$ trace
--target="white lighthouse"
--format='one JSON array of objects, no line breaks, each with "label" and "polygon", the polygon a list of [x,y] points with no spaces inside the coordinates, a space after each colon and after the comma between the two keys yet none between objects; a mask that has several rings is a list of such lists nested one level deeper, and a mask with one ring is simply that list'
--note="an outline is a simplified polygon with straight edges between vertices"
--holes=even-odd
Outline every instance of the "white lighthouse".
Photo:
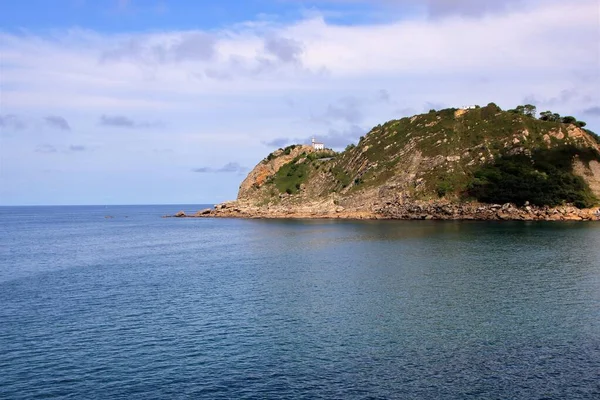
[{"label": "white lighthouse", "polygon": [[324,150],[324,144],[319,142],[316,142],[315,138],[313,136],[312,141],[312,146],[314,150]]}]

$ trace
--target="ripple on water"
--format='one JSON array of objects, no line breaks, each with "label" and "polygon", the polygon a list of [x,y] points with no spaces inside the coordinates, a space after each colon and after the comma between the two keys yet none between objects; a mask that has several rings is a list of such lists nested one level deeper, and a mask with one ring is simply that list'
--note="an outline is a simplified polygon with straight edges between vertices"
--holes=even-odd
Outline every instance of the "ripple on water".
[{"label": "ripple on water", "polygon": [[173,210],[122,208],[113,210],[117,218],[106,221],[96,209],[28,209],[18,219],[0,212],[1,223],[11,245],[0,248],[0,398],[302,398],[458,398],[557,398],[582,399],[599,398],[600,341],[600,227],[596,224],[408,222],[185,220],[157,218]]}]

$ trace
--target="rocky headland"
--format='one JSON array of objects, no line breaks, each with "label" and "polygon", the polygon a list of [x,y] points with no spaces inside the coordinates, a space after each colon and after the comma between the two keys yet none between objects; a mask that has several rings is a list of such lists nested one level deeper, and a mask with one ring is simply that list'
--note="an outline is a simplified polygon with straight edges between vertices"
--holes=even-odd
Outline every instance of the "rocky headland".
[{"label": "rocky headland", "polygon": [[350,145],[342,152],[316,149],[307,145],[293,145],[275,151],[259,162],[240,185],[237,200],[219,204],[191,215],[180,212],[173,217],[380,219],[449,220],[600,221],[600,139],[591,131],[584,129],[585,123],[549,112],[542,113],[540,118],[535,118],[535,107],[528,105],[504,112],[491,102],[488,106],[436,111],[392,121],[376,126],[355,145]]}]

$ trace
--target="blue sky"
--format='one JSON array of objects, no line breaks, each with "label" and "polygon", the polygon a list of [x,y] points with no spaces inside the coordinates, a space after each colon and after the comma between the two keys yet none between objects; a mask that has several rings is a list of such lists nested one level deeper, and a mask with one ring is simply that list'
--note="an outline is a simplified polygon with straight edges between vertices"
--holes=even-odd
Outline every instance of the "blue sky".
[{"label": "blue sky", "polygon": [[507,109],[526,102],[587,121],[589,129],[600,132],[600,6],[596,0],[513,0],[495,1],[465,0],[324,0],[306,1],[284,0],[211,1],[157,0],[23,0],[19,2],[0,0],[0,204],[96,204],[211,203],[235,198],[238,186],[248,170],[276,147],[307,141],[314,135],[328,146],[341,149],[381,122],[437,108],[494,102]]},{"label": "blue sky", "polygon": [[2,15],[0,15],[0,24],[7,30],[17,31],[24,28],[37,31],[77,27],[82,27],[105,33],[138,32],[165,30],[216,29],[246,21],[265,19],[275,20],[281,23],[294,21],[312,13],[323,15],[328,21],[345,24],[367,23],[375,21],[392,20],[388,12],[394,12],[395,18],[428,12],[419,2],[407,2],[400,7],[389,2],[365,1],[306,1],[284,0],[169,0],[33,0],[18,2],[3,0]]}]

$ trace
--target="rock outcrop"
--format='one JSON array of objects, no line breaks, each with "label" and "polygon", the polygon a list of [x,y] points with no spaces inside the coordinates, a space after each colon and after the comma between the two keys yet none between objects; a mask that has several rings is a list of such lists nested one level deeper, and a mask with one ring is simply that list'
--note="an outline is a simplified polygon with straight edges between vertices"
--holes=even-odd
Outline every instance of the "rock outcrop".
[{"label": "rock outcrop", "polygon": [[315,152],[312,146],[304,145],[299,145],[295,146],[291,146],[285,149],[279,149],[272,153],[258,164],[256,166],[241,183],[238,193],[238,199],[247,199],[254,197],[254,189],[261,187],[265,184],[268,178],[274,175],[281,167],[290,162],[303,153],[308,154]]},{"label": "rock outcrop", "polygon": [[308,219],[393,219],[416,220],[469,220],[492,221],[512,220],[529,221],[600,221],[600,208],[588,209],[581,209],[571,206],[550,207],[526,206],[519,207],[513,204],[455,203],[444,201],[406,201],[388,202],[378,205],[374,209],[352,208],[345,208],[328,202],[307,204],[299,207],[280,206],[264,207],[258,207],[241,201],[218,204],[214,209],[208,209],[189,217],[238,218],[249,218],[272,219],[285,218]]}]

